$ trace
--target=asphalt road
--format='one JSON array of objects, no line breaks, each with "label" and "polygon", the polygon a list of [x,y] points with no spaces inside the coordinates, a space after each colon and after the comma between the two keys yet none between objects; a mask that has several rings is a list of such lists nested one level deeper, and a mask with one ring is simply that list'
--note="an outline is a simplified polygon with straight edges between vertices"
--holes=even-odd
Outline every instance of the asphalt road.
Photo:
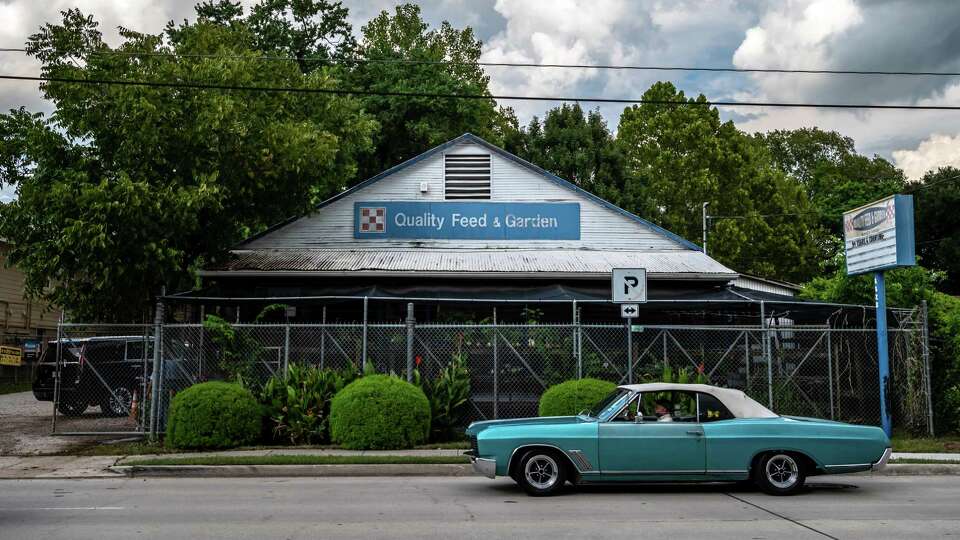
[{"label": "asphalt road", "polygon": [[939,538],[960,536],[960,487],[955,477],[847,477],[815,479],[813,488],[798,496],[778,498],[731,486],[628,486],[577,488],[553,498],[528,498],[509,479],[492,481],[479,477],[459,478],[162,479],[30,480],[0,481],[0,535],[4,540],[31,539],[229,538],[234,539],[297,538],[552,538],[693,538],[713,540],[724,538],[775,539],[800,538]]}]

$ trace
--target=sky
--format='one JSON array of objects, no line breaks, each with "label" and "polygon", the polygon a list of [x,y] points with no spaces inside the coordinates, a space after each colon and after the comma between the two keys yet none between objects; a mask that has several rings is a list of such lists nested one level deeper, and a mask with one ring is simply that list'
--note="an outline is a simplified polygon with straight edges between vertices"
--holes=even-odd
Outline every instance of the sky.
[{"label": "sky", "polygon": [[[789,0],[784,1],[746,0],[420,0],[425,19],[434,26],[445,20],[457,27],[471,26],[483,44],[483,60],[539,63],[649,65],[715,67],[960,72],[960,2],[952,0]],[[960,77],[877,77],[849,75],[692,73],[570,69],[489,68],[493,94],[637,98],[656,80],[669,80],[690,95],[703,94],[713,100],[960,105]],[[914,181],[929,169],[947,165],[960,166],[960,111],[902,111],[753,108],[721,108],[721,115],[747,132],[814,127],[837,131],[854,139],[859,152],[890,159]],[[158,34],[169,20],[192,19],[195,0],[0,0],[0,47],[18,47],[45,22],[58,22],[60,11],[75,6],[99,20],[107,42],[117,43],[117,26]],[[24,106],[29,110],[49,113],[51,109],[33,83],[0,81],[0,110]],[[381,10],[393,10],[395,0],[345,0],[355,33]],[[38,64],[21,54],[0,52],[0,74],[37,74]],[[523,123],[558,104],[547,102],[503,102],[513,107]],[[612,129],[616,128],[623,105],[602,105],[598,107]]]}]

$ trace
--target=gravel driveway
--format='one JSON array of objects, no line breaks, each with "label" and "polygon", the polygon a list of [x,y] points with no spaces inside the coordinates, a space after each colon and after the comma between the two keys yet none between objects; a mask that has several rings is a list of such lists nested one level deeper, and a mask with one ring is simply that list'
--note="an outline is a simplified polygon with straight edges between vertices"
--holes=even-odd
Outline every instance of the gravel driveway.
[{"label": "gravel driveway", "polygon": [[[0,395],[0,455],[32,455],[60,453],[88,445],[99,440],[115,438],[117,436],[97,437],[55,436],[50,434],[52,407],[52,403],[37,401],[31,392],[16,393]],[[105,424],[116,424],[127,421],[127,418],[117,419],[100,418],[98,408],[91,408],[82,417],[75,419],[58,418],[58,422],[63,421],[69,423],[60,427],[84,426],[84,431],[101,431],[111,427]]]}]

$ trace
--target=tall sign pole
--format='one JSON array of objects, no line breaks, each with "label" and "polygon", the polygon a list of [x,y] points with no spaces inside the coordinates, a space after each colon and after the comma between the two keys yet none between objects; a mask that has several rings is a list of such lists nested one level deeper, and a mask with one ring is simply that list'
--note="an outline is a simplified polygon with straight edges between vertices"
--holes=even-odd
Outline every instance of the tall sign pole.
[{"label": "tall sign pole", "polygon": [[886,316],[885,279],[883,271],[874,272],[876,317],[876,329],[878,352],[878,366],[880,390],[880,404],[881,424],[888,437],[892,434],[891,412],[888,407],[889,373],[888,339]]},{"label": "tall sign pole", "polygon": [[875,289],[876,327],[878,359],[880,422],[888,437],[892,434],[892,422],[888,391],[890,384],[887,325],[886,317],[885,270],[899,267],[915,265],[915,247],[913,201],[911,195],[894,195],[844,213],[843,219],[847,275],[873,273]]}]

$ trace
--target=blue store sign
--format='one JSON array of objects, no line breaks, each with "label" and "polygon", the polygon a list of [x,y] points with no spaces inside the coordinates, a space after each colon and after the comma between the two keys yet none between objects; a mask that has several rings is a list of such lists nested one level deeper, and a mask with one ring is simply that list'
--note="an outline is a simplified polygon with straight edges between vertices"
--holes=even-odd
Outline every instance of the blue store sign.
[{"label": "blue store sign", "polygon": [[580,203],[461,202],[390,201],[374,202],[356,202],[354,206],[355,220],[354,238],[500,240],[580,240]]}]

